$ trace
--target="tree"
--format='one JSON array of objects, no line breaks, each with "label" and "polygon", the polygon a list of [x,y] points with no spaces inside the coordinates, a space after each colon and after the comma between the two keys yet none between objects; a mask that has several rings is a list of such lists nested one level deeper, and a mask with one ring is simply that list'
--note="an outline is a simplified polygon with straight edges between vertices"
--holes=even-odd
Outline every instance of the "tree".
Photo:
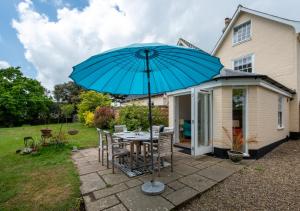
[{"label": "tree", "polygon": [[94,113],[95,110],[99,105],[100,107],[105,106],[110,106],[112,101],[108,95],[95,92],[96,91],[82,91],[80,95],[80,102],[78,106],[78,111],[79,117],[82,122],[85,120],[84,115],[85,112],[89,111]]},{"label": "tree", "polygon": [[30,123],[35,121],[48,112],[48,108],[52,101],[47,97],[45,88],[36,80],[25,77],[22,73],[19,67],[9,67],[11,68],[1,69],[0,72],[0,125],[4,126],[8,126],[19,125],[25,123]]},{"label": "tree", "polygon": [[53,93],[54,97],[54,98],[57,102],[61,102],[71,104],[75,104],[79,103],[80,99],[80,92],[83,90],[73,82],[72,81],[68,81],[70,82],[55,85]]},{"label": "tree", "polygon": [[75,109],[73,104],[65,104],[60,106],[61,110],[61,111],[66,120],[66,124],[69,117],[70,118],[71,118],[73,113],[74,113],[74,111]]}]

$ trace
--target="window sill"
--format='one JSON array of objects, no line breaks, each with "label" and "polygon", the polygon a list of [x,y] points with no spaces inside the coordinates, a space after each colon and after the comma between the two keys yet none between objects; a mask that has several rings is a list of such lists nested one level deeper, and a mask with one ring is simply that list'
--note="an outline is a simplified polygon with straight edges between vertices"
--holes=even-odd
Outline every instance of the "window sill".
[{"label": "window sill", "polygon": [[277,129],[278,130],[283,130],[284,129],[283,125],[282,127],[278,126]]},{"label": "window sill", "polygon": [[235,43],[232,44],[232,47],[234,47],[238,45],[242,44],[251,40],[251,37],[248,38],[242,41]]}]

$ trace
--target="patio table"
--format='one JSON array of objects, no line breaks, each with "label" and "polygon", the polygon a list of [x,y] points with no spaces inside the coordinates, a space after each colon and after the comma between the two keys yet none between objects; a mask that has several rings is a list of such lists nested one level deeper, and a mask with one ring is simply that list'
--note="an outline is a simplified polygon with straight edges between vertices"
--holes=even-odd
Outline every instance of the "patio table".
[{"label": "patio table", "polygon": [[[136,159],[138,162],[138,156],[140,153],[140,147],[142,142],[150,142],[150,133],[148,132],[136,132],[129,131],[125,132],[113,133],[114,137],[119,138],[123,141],[125,142],[129,142],[130,144],[130,169],[133,170],[133,161],[134,145],[136,145],[137,146]],[[154,134],[153,137],[153,141],[158,140],[158,135]],[[138,167],[140,167],[139,165]],[[145,148],[145,145],[144,146]]]}]

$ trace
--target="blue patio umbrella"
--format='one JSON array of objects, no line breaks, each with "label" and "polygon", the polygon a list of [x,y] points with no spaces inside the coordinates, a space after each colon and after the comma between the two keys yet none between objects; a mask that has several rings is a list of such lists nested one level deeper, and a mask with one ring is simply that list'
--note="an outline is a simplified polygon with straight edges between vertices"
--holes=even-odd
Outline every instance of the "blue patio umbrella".
[{"label": "blue patio umbrella", "polygon": [[[133,44],[125,47],[113,49],[93,56],[79,64],[73,67],[73,71],[69,77],[77,84],[87,89],[105,93],[127,95],[148,95],[150,132],[152,167],[152,173],[154,169],[153,162],[152,118],[151,109],[151,95],[156,94],[169,92],[194,86],[209,80],[220,72],[223,66],[220,62],[219,58],[213,56],[201,50],[177,46],[168,45],[157,43]],[[150,194],[161,193],[164,189],[164,184],[153,180],[141,186],[143,191]]]}]

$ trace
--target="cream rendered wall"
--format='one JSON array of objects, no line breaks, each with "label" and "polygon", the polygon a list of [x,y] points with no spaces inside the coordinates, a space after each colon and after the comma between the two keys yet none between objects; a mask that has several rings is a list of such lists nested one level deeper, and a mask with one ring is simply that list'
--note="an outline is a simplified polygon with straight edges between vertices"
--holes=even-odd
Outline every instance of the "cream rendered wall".
[{"label": "cream rendered wall", "polygon": [[281,129],[278,128],[278,102],[279,94],[258,86],[257,91],[257,105],[256,110],[257,114],[257,131],[256,136],[257,143],[252,146],[253,149],[257,148],[261,148],[263,146],[268,145],[279,140],[286,138],[289,134],[289,99],[286,97],[284,97],[283,102],[283,128]]},{"label": "cream rendered wall", "polygon": [[214,147],[223,148],[230,148],[231,144],[228,137],[227,137],[223,127],[227,129],[229,133],[229,134],[232,138],[232,132],[231,134],[232,128],[232,88],[230,87],[218,87],[220,88],[215,88],[213,91],[213,143]]},{"label": "cream rendered wall", "polygon": [[[289,102],[285,96],[284,99],[284,106],[283,119],[284,129],[278,129],[277,124],[278,100],[279,95],[274,92],[258,86],[249,86],[245,87],[247,94],[246,106],[247,108],[246,118],[247,136],[247,140],[253,139],[257,141],[254,143],[249,143],[248,148],[251,149],[257,149],[282,139],[289,135]],[[232,89],[235,87],[220,87],[213,90],[213,139],[214,147],[223,148],[230,148],[231,146],[230,142],[223,127],[227,129],[232,138]]]},{"label": "cream rendered wall", "polygon": [[[247,13],[241,13],[234,25],[238,25],[247,21],[251,20],[251,40],[242,43],[234,46],[232,45],[233,30],[230,31],[219,48],[215,53],[216,56],[220,57],[221,61],[226,68],[232,68],[232,63],[234,59],[250,54],[254,54],[254,72],[267,75],[290,88],[295,89],[299,92],[300,91],[298,74],[300,71],[300,67],[298,63],[300,59],[297,53],[297,45],[299,47],[299,41],[297,41],[297,35],[292,27]],[[290,131],[295,132],[299,131],[299,99],[297,95],[294,96],[294,101],[291,102]]]}]

